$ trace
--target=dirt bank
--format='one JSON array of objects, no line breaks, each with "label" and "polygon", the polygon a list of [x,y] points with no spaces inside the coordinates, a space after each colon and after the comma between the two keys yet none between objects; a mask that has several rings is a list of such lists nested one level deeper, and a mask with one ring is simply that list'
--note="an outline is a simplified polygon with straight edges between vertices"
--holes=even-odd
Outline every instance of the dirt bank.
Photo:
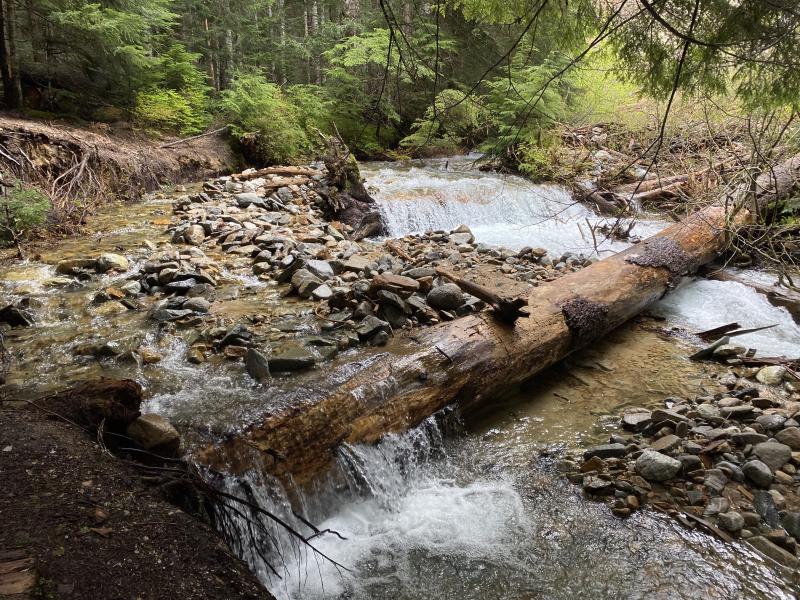
[{"label": "dirt bank", "polygon": [[25,119],[0,113],[0,168],[6,181],[16,179],[39,188],[51,199],[52,208],[47,227],[52,230],[69,230],[81,225],[98,206],[113,200],[136,200],[143,192],[153,190],[163,185],[199,180],[236,169],[237,160],[223,134],[217,134],[171,145],[177,138],[153,139],[124,125],[84,124]]},{"label": "dirt bank", "polygon": [[48,419],[13,402],[4,402],[0,407],[0,474],[3,483],[0,501],[0,598],[15,590],[29,588],[28,595],[7,597],[106,599],[117,598],[267,599],[271,598],[241,562],[231,555],[214,530],[168,503],[149,490],[135,471],[107,453],[75,427]]}]

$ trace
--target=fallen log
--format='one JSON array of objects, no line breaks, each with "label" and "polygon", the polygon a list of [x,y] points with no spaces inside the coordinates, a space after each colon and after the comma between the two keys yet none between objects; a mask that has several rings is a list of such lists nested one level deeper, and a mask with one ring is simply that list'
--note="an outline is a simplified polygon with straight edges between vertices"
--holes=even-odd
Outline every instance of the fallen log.
[{"label": "fallen log", "polygon": [[374,443],[387,433],[405,431],[452,402],[466,410],[492,400],[617,327],[663,296],[682,276],[713,260],[728,245],[730,232],[749,221],[764,199],[784,196],[795,187],[800,167],[800,158],[774,168],[756,181],[754,203],[749,203],[746,188],[738,188],[733,198],[728,196],[628,250],[531,290],[527,300],[530,317],[508,325],[483,312],[443,323],[409,336],[392,339],[386,352],[367,361],[352,360],[341,367],[340,386],[308,395],[302,402],[266,415],[240,433],[200,451],[197,460],[217,470],[240,473],[256,465],[284,481],[302,485],[330,467],[340,443]]},{"label": "fallen log", "polygon": [[233,179],[237,181],[245,181],[270,175],[276,175],[290,177],[294,176],[313,177],[322,175],[321,171],[310,167],[296,166],[272,166],[238,174],[233,176]]}]

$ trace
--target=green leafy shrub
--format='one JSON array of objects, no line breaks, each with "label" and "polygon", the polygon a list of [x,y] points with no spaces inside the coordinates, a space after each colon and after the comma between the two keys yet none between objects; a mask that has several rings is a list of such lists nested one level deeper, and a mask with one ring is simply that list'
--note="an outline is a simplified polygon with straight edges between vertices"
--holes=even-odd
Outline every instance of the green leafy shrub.
[{"label": "green leafy shrub", "polygon": [[[304,119],[300,109],[291,102],[280,87],[255,74],[239,74],[234,80],[230,88],[223,93],[220,106],[231,126],[232,134],[236,136],[251,159],[260,164],[290,163],[300,161],[312,153],[314,146],[313,139],[304,128]],[[310,97],[306,94],[302,94],[303,100],[307,102]],[[313,117],[306,125],[314,122]],[[296,93],[295,98],[300,97],[300,93]]]},{"label": "green leafy shrub", "polygon": [[5,194],[0,196],[0,243],[6,244],[15,243],[31,231],[43,225],[52,207],[49,198],[43,193],[37,189],[24,186],[18,182],[13,186],[5,190]]},{"label": "green leafy shrub", "polygon": [[206,76],[194,65],[201,55],[188,52],[181,44],[173,44],[158,60],[152,74],[152,84],[137,93],[134,111],[135,120],[144,127],[162,131],[177,132],[184,135],[189,135],[200,132],[207,127],[211,119],[209,111],[209,87],[206,83]]},{"label": "green leafy shrub", "polygon": [[457,90],[447,89],[439,93],[435,100],[435,106],[429,106],[422,117],[413,123],[412,132],[401,141],[401,146],[413,150],[416,154],[449,153],[472,149],[486,129],[483,125],[486,117],[484,106],[473,97]]}]

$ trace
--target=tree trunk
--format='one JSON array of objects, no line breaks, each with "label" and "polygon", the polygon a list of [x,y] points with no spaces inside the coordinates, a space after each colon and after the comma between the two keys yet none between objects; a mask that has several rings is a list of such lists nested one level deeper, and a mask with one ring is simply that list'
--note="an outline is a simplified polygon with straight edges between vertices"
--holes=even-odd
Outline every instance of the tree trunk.
[{"label": "tree trunk", "polygon": [[[373,443],[389,432],[400,432],[416,425],[435,412],[454,402],[467,409],[495,398],[624,323],[665,294],[681,276],[694,271],[717,256],[728,244],[730,232],[752,220],[753,208],[785,195],[796,186],[800,156],[758,178],[753,204],[746,200],[744,189],[670,227],[626,251],[533,289],[528,297],[528,317],[507,325],[485,312],[441,324],[392,341],[386,352],[363,366],[363,356],[341,366],[343,383],[328,393],[320,392],[295,406],[263,417],[243,432],[201,452],[198,458],[211,467],[238,473],[258,465],[284,481],[302,485],[330,466],[340,443]],[[305,389],[324,389],[324,381]]]},{"label": "tree trunk", "polygon": [[16,44],[16,20],[14,4],[14,0],[0,0],[0,37],[0,75],[2,79],[4,94],[4,104],[7,109],[14,109],[22,106],[22,94],[21,83],[17,67]]}]

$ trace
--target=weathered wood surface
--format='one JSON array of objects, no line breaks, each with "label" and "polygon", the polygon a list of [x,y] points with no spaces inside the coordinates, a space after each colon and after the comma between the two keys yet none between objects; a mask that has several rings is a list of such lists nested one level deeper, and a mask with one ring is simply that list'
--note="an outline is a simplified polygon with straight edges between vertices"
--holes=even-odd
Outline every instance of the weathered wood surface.
[{"label": "weathered wood surface", "polygon": [[[485,312],[468,316],[393,340],[385,354],[372,361],[338,387],[283,411],[265,416],[242,433],[200,452],[198,459],[216,469],[238,473],[257,464],[279,478],[305,484],[331,464],[339,443],[373,443],[389,432],[403,432],[454,401],[467,408],[489,401],[619,326],[661,297],[680,276],[694,271],[717,256],[727,245],[729,232],[751,219],[748,208],[732,209],[727,197],[718,204],[704,209],[630,249],[532,290],[528,298],[529,318],[517,320],[514,325],[503,324]],[[794,176],[800,169],[800,158],[791,173],[779,173],[777,186],[785,192],[793,187],[783,175]],[[780,194],[763,178],[757,195],[767,199]]]}]

